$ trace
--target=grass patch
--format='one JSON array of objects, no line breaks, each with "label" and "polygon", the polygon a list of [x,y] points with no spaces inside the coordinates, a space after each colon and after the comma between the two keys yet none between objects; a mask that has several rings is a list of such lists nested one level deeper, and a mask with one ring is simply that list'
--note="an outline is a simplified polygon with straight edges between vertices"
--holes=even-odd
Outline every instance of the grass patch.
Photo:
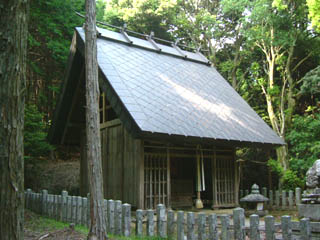
[{"label": "grass patch", "polygon": [[[39,233],[52,232],[52,231],[61,230],[67,228],[69,228],[70,224],[61,222],[41,216],[34,213],[28,210],[25,210],[25,228],[31,231]],[[86,235],[88,234],[88,228],[84,226],[80,225],[75,225],[75,230],[80,233]]]},{"label": "grass patch", "polygon": [[[69,223],[65,223],[44,217],[34,213],[28,210],[25,210],[25,229],[33,236],[40,236],[49,233],[53,233],[54,237],[48,239],[67,239],[68,234],[74,236],[74,231],[73,233],[66,231],[62,231],[67,229],[68,231],[70,225]],[[119,236],[108,234],[109,240],[164,240],[159,237],[145,237],[139,238],[133,235],[129,237]],[[72,239],[85,239],[88,234],[89,230],[86,226],[76,225],[75,228],[76,236],[77,234],[83,238],[69,238]],[[62,235],[56,235],[60,233]],[[61,230],[61,233],[58,231]],[[134,234],[134,231],[131,232]]]},{"label": "grass patch", "polygon": [[291,220],[295,221],[299,221],[298,213],[297,210],[293,210],[285,209],[284,210],[280,209],[278,210],[270,210],[268,214],[269,215],[271,215],[275,217],[276,221],[281,221],[281,216],[285,216],[286,215],[291,216]]}]

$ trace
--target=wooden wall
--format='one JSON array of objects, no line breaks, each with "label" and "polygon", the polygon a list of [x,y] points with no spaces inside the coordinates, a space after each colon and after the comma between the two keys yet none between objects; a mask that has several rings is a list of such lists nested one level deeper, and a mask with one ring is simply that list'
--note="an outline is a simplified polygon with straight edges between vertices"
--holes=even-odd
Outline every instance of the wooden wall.
[{"label": "wooden wall", "polygon": [[122,125],[120,121],[117,119],[110,122],[109,126],[101,130],[102,164],[103,168],[104,190],[105,198],[108,199],[120,200],[131,204],[136,207],[140,206],[140,194],[143,190],[140,181],[141,174],[139,169],[143,170],[143,163],[142,159],[143,154],[142,141],[138,139],[133,138]]},{"label": "wooden wall", "polygon": [[[109,199],[120,200],[124,202],[132,204],[135,207],[142,207],[143,205],[143,157],[143,148],[141,140],[133,138],[122,125],[119,119],[115,119],[104,124],[101,130],[101,143],[102,159],[104,195],[105,199]],[[82,196],[86,196],[88,189],[87,167],[86,156],[85,139],[83,136],[81,147],[80,185],[80,191]]]}]

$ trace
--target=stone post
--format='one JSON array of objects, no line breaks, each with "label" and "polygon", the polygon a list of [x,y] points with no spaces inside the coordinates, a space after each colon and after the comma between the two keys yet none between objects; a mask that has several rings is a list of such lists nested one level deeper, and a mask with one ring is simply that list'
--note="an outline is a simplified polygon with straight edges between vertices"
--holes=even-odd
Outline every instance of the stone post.
[{"label": "stone post", "polygon": [[143,210],[139,209],[137,210],[136,211],[136,236],[138,237],[142,237],[143,233]]},{"label": "stone post", "polygon": [[187,215],[187,240],[194,240],[195,238],[195,230],[194,232],[195,226],[195,216],[193,212],[188,212]]},{"label": "stone post", "polygon": [[205,240],[206,238],[205,226],[206,224],[206,217],[205,213],[200,212],[199,214],[198,212],[198,239],[201,240]]},{"label": "stone post", "polygon": [[26,191],[26,195],[25,199],[26,205],[25,203],[26,209],[30,209],[30,199],[32,191],[29,187]]},{"label": "stone post", "polygon": [[288,198],[289,208],[292,209],[293,207],[293,192],[291,189],[289,192]]},{"label": "stone post", "polygon": [[62,191],[62,195],[61,193],[62,199],[62,220],[63,222],[67,222],[67,202],[68,192],[66,191]]},{"label": "stone post", "polygon": [[289,216],[282,216],[281,219],[281,224],[283,240],[291,240],[292,238],[292,226],[291,217]]},{"label": "stone post", "polygon": [[238,240],[245,240],[245,222],[244,209],[240,208],[237,208],[233,210],[233,214],[234,230],[234,238]]},{"label": "stone post", "polygon": [[267,194],[267,189],[268,188],[264,187],[262,189],[262,195],[266,197],[268,197]]},{"label": "stone post", "polygon": [[266,216],[265,219],[265,228],[266,236],[266,240],[275,240],[275,220],[273,216]]},{"label": "stone post", "polygon": [[174,212],[171,210],[169,210],[167,214],[167,234],[169,239],[172,239],[174,237],[175,225],[174,216]]},{"label": "stone post", "polygon": [[49,218],[52,218],[53,216],[53,196],[52,194],[48,194],[48,211],[49,209],[48,214]]},{"label": "stone post", "polygon": [[76,209],[76,224],[80,225],[82,222],[82,198],[78,196],[76,202],[77,200]]},{"label": "stone post", "polygon": [[269,205],[272,207],[274,203],[274,199],[272,198],[274,198],[273,191],[274,190],[269,190]]},{"label": "stone post", "polygon": [[55,209],[55,218],[58,222],[60,218],[60,210],[59,197],[61,196],[55,195],[54,194]]},{"label": "stone post", "polygon": [[250,240],[260,240],[259,223],[259,216],[255,214],[254,214],[250,216]]},{"label": "stone post", "polygon": [[161,238],[165,238],[165,208],[163,204],[158,204],[157,207],[157,235]]},{"label": "stone post", "polygon": [[41,191],[41,214],[43,215],[47,214],[45,213],[46,203],[46,198],[48,194],[48,191],[44,189],[44,190]]},{"label": "stone post", "polygon": [[311,237],[311,231],[310,220],[308,218],[304,218],[300,220],[300,239],[303,240],[309,240],[313,239]]},{"label": "stone post", "polygon": [[287,201],[286,192],[284,189],[282,192],[282,209],[285,209],[287,205]]},{"label": "stone post", "polygon": [[107,209],[108,213],[108,233],[110,234],[114,234],[115,223],[114,220],[115,219],[114,215],[115,205],[113,200],[108,200],[108,211]]},{"label": "stone post", "polygon": [[82,214],[81,221],[83,226],[86,226],[88,221],[87,220],[87,198],[83,197],[82,198]]},{"label": "stone post", "polygon": [[279,208],[280,204],[280,195],[279,190],[276,190],[275,195],[276,200],[275,198],[276,207]]},{"label": "stone post", "polygon": [[116,235],[120,236],[122,233],[122,202],[120,200],[116,200],[115,203],[115,235]]},{"label": "stone post", "polygon": [[72,196],[68,196],[67,199],[68,210],[67,215],[67,221],[68,223],[72,223],[72,207],[73,209],[72,204]]},{"label": "stone post", "polygon": [[182,211],[178,211],[177,216],[177,240],[184,240],[184,212]]},{"label": "stone post", "polygon": [[71,223],[76,223],[76,212],[77,202],[77,198],[76,196],[72,196],[72,212]]},{"label": "stone post", "polygon": [[296,206],[301,203],[301,188],[297,188],[296,187],[295,192]]},{"label": "stone post", "polygon": [[150,209],[148,210],[147,211],[147,236],[149,237],[153,237],[154,235],[154,210]]},{"label": "stone post", "polygon": [[229,227],[230,223],[230,219],[229,215],[224,214],[220,216],[221,224],[221,240],[229,240],[231,236],[230,237]]},{"label": "stone post", "polygon": [[59,221],[63,221],[62,218],[62,211],[63,207],[62,200],[62,195],[59,195],[58,198],[58,211],[57,216],[58,214],[57,219]]},{"label": "stone post", "polygon": [[129,237],[131,234],[131,205],[126,203],[124,204],[123,205],[122,211],[123,213],[123,234],[125,237]]},{"label": "stone post", "polygon": [[208,216],[209,232],[209,240],[218,240],[218,236],[217,223],[217,218],[216,214],[211,214]]}]

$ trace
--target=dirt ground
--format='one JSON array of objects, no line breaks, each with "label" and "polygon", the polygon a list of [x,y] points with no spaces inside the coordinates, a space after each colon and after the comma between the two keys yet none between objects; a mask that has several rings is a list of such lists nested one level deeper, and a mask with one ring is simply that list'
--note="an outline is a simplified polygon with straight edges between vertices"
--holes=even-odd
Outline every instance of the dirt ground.
[{"label": "dirt ground", "polygon": [[85,240],[86,238],[86,236],[73,230],[67,228],[62,230],[49,231],[45,233],[39,233],[25,229],[24,236],[25,234],[24,239],[27,240]]},{"label": "dirt ground", "polygon": [[55,225],[49,222],[44,222],[44,220],[37,215],[29,211],[25,211],[25,222],[24,239],[27,240],[85,240],[87,235],[76,230],[69,226],[64,227],[60,225]]}]

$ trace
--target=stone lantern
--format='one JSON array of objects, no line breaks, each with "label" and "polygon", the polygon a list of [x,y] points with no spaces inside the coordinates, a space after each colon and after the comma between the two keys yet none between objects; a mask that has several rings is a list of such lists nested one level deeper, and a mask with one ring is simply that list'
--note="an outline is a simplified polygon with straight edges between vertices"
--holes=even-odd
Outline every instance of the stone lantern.
[{"label": "stone lantern", "polygon": [[270,200],[264,196],[260,194],[259,190],[259,186],[257,184],[253,184],[252,188],[251,189],[251,193],[248,195],[240,199],[240,203],[244,203],[246,210],[246,215],[256,214],[260,216],[264,216],[268,213],[265,209],[264,211],[264,202],[266,202]]}]

